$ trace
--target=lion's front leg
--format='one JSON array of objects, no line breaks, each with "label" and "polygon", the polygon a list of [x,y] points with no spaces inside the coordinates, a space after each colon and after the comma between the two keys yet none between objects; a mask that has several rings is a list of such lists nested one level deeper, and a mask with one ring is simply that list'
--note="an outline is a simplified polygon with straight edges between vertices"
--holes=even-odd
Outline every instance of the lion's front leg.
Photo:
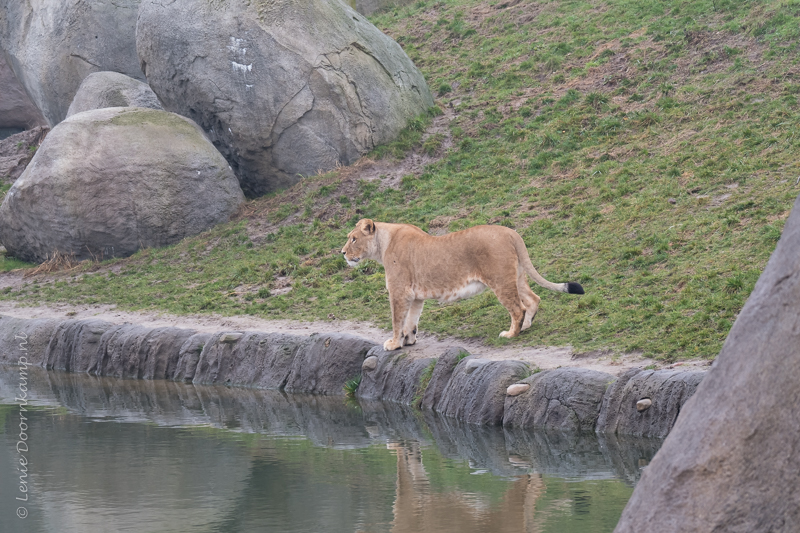
[{"label": "lion's front leg", "polygon": [[389,351],[395,350],[400,348],[404,345],[405,337],[404,326],[407,320],[413,299],[410,295],[403,291],[399,294],[395,294],[390,290],[390,304],[392,312],[392,321],[393,337],[384,342],[384,350]]}]

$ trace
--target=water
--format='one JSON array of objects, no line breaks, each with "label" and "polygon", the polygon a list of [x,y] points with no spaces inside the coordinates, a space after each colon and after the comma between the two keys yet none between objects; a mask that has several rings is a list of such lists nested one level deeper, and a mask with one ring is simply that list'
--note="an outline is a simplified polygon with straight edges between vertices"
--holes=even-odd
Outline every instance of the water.
[{"label": "water", "polygon": [[[308,532],[597,532],[612,531],[642,469],[661,445],[659,441],[637,439],[623,442],[615,438],[480,427],[390,404],[346,402],[341,398],[281,394],[277,392],[154,381],[121,380],[29,369],[27,410],[20,413],[20,369],[0,366],[0,531],[5,532]],[[22,455],[27,461],[28,502],[21,502],[19,461]],[[25,416],[28,451],[21,454],[14,448],[20,438],[20,415]],[[21,506],[29,513],[24,520],[15,515]]]}]

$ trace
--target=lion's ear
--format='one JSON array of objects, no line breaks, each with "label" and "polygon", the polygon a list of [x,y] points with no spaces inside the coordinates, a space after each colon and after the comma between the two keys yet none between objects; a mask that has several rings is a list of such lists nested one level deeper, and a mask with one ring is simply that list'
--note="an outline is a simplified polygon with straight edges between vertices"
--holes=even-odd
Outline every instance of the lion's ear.
[{"label": "lion's ear", "polygon": [[363,224],[363,231],[368,234],[372,235],[375,231],[375,223],[370,219],[364,219],[362,220]]}]

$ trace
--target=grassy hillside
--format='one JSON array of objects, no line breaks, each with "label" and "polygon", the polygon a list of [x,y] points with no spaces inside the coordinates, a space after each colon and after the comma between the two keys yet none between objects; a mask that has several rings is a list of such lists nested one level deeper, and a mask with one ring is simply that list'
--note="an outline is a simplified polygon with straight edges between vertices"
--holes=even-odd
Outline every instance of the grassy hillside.
[{"label": "grassy hillside", "polygon": [[532,328],[515,340],[497,339],[509,316],[491,293],[444,307],[429,301],[420,323],[421,330],[485,339],[489,344],[571,345],[577,350],[638,351],[666,359],[715,356],[773,249],[795,197],[800,193],[800,124],[799,0],[611,1],[422,0],[371,18],[376,25],[399,42],[424,73],[437,98],[438,111],[413,122],[400,139],[354,167],[311,179],[280,195],[248,202],[239,220],[165,250],[147,250],[110,266],[86,268],[83,277],[46,278],[1,296],[30,302],[56,300],[105,303],[178,312],[244,313],[280,318],[369,320],[388,328],[390,321],[382,268],[372,262],[349,270],[338,254],[347,232],[359,218],[412,223],[437,233],[491,222],[513,227],[523,236],[537,269],[551,281],[579,281],[587,292],[581,297],[536,290],[543,302]]}]

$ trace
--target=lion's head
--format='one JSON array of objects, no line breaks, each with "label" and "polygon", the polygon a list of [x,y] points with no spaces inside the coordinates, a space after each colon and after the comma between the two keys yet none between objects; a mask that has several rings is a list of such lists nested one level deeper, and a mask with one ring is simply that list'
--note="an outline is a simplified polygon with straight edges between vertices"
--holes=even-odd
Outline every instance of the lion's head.
[{"label": "lion's head", "polygon": [[365,259],[374,258],[377,251],[377,247],[375,241],[376,227],[374,222],[369,219],[362,219],[356,225],[355,229],[348,234],[347,242],[342,250],[345,259],[350,267],[355,267],[360,260]]}]

